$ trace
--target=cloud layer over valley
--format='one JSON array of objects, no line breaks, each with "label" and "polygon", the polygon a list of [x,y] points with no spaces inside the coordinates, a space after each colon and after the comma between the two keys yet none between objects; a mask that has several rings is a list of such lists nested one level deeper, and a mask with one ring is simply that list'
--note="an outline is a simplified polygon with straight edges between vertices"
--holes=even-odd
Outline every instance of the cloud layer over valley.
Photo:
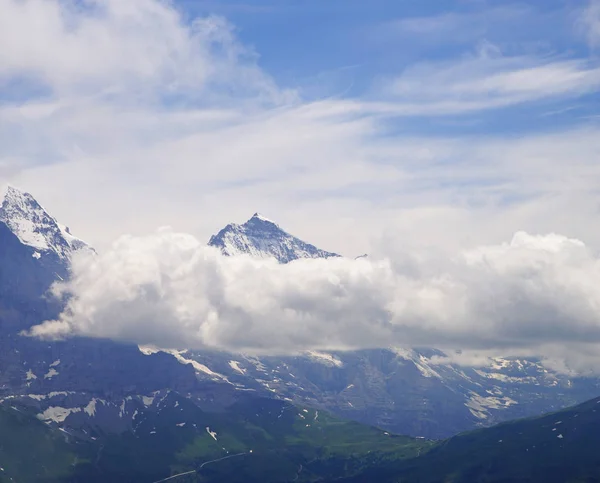
[{"label": "cloud layer over valley", "polygon": [[516,233],[510,242],[466,250],[449,257],[429,251],[398,253],[387,259],[331,259],[297,260],[285,265],[247,256],[227,257],[197,241],[193,236],[163,229],[148,237],[125,236],[117,241],[110,250],[96,256],[83,254],[74,260],[73,280],[55,285],[55,295],[69,297],[67,308],[60,318],[32,328],[31,334],[38,337],[93,336],[172,348],[214,348],[254,353],[287,354],[309,349],[349,349],[393,346],[429,346],[487,353],[515,353],[565,359],[571,367],[580,370],[595,368],[599,361],[594,351],[600,344],[600,258],[581,241],[554,234],[535,236],[522,232]]}]

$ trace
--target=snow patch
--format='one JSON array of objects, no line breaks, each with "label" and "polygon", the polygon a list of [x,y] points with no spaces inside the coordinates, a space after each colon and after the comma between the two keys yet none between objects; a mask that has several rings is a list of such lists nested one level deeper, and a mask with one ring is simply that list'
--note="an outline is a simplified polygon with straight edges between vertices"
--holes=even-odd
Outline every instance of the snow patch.
[{"label": "snow patch", "polygon": [[416,353],[414,350],[400,347],[393,347],[389,349],[400,358],[413,363],[417,369],[423,376],[428,378],[433,377],[441,379],[440,374],[431,367],[429,359],[420,354]]},{"label": "snow patch", "polygon": [[465,405],[473,415],[479,419],[486,419],[490,416],[489,409],[502,409],[518,403],[509,397],[484,397],[472,392],[471,392],[468,400]]},{"label": "snow patch", "polygon": [[159,349],[153,346],[147,345],[138,345],[138,348],[141,353],[145,355],[151,355],[162,351]]},{"label": "snow patch", "polygon": [[73,394],[75,392],[71,391],[54,391],[45,395],[41,394],[30,394],[23,396],[39,401],[49,398],[48,399],[58,396],[65,396],[69,394]]},{"label": "snow patch", "polygon": [[262,221],[274,224],[276,225],[276,223],[272,220],[268,218],[257,212],[257,213],[254,214],[252,218]]},{"label": "snow patch", "polygon": [[245,375],[246,371],[245,369],[241,368],[238,361],[235,361],[233,360],[228,363],[231,368],[236,371],[243,375]]},{"label": "snow patch", "polygon": [[342,361],[330,354],[314,351],[307,351],[306,356],[322,364],[333,367],[342,367],[343,365]]},{"label": "snow patch", "polygon": [[225,381],[229,383],[228,379],[224,376],[220,374],[213,371],[205,365],[198,362],[192,359],[188,359],[182,356],[188,351],[182,351],[168,350],[164,352],[169,353],[175,357],[180,363],[185,364],[191,364],[194,369],[198,372],[204,373],[211,376],[215,379],[220,379]]},{"label": "snow patch", "polygon": [[478,374],[478,375],[487,379],[492,379],[507,383],[526,384],[536,383],[536,378],[531,376],[522,377],[508,376],[504,374],[496,372],[486,372],[478,369],[474,369],[474,372]]},{"label": "snow patch", "polygon": [[231,384],[227,377],[221,374],[214,372],[205,365],[198,362],[192,359],[189,359],[183,356],[189,351],[185,350],[164,349],[151,346],[144,346],[138,345],[138,349],[145,355],[149,355],[161,352],[169,354],[176,358],[181,364],[191,364],[194,369],[197,373],[203,373],[209,375],[214,380],[221,380]]},{"label": "snow patch", "polygon": [[53,368],[52,368],[44,375],[44,379],[50,379],[54,377],[60,373]]},{"label": "snow patch", "polygon": [[95,415],[96,413],[96,405],[97,399],[93,398],[84,409],[84,412],[88,414],[91,417]]},{"label": "snow patch", "polygon": [[261,362],[258,358],[249,356],[244,356],[245,359],[249,362],[254,365],[257,371],[262,372],[267,372],[266,366]]},{"label": "snow patch", "polygon": [[74,408],[66,408],[55,406],[47,408],[44,412],[37,415],[38,419],[45,421],[53,421],[58,423],[63,422],[70,414],[74,413],[81,412],[81,408],[76,407]]},{"label": "snow patch", "polygon": [[216,441],[217,441],[217,433],[212,431],[211,431],[209,427],[206,427],[206,430],[209,435]]}]

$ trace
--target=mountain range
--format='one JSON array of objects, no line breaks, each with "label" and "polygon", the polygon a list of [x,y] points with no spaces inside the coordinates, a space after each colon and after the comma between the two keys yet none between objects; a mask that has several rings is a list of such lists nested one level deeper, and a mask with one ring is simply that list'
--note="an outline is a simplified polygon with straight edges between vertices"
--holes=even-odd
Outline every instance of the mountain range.
[{"label": "mountain range", "polygon": [[78,436],[65,429],[49,427],[36,419],[27,408],[19,405],[0,406],[0,483],[18,481],[22,483],[159,482],[175,479],[186,482],[279,483],[294,481],[307,482],[380,483],[512,483],[525,482],[570,483],[600,481],[597,447],[600,443],[600,397],[574,407],[538,417],[513,421],[436,441],[400,436],[353,422],[342,421],[313,409],[300,407],[273,399],[256,398],[250,395],[221,411],[203,411],[186,397],[170,392],[156,397],[155,408],[149,409],[139,402],[133,429],[107,435],[96,431]]},{"label": "mountain range", "polygon": [[[554,411],[598,396],[600,380],[592,377],[571,377],[548,370],[539,361],[510,358],[494,359],[488,367],[472,368],[434,363],[441,352],[430,348],[389,347],[380,349],[344,352],[311,351],[291,357],[259,357],[234,353],[150,348],[96,339],[76,338],[65,341],[49,342],[19,336],[21,330],[58,315],[64,303],[45,296],[52,283],[69,278],[71,257],[79,250],[94,250],[53,217],[29,194],[10,187],[4,196],[0,210],[0,401],[40,420],[44,427],[92,444],[94,439],[132,437],[139,424],[140,413],[157,414],[165,398],[185,398],[190,408],[207,414],[252,408],[268,400],[378,427],[388,432],[429,439],[448,438],[458,433],[513,419]],[[208,241],[228,256],[241,255],[276,258],[282,264],[301,258],[338,257],[335,253],[324,251],[285,232],[279,225],[257,213],[242,225],[230,224]]]}]

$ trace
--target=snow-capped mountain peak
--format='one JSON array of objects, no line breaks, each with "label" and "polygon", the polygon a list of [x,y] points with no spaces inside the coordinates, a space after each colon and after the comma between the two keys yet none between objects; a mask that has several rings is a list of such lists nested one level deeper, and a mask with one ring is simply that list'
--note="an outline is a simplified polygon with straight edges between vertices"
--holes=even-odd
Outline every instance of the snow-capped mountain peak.
[{"label": "snow-capped mountain peak", "polygon": [[268,218],[257,212],[256,212],[249,221],[249,223],[253,221],[270,223],[276,226],[279,226],[274,221]]},{"label": "snow-capped mountain peak", "polygon": [[45,253],[55,253],[60,259],[68,259],[73,252],[80,249],[91,249],[86,243],[72,235],[67,227],[62,225],[39,204],[32,195],[9,185],[1,199],[0,212],[0,219],[19,239],[22,243],[35,249],[34,257],[39,258]]},{"label": "snow-capped mountain peak", "polygon": [[235,224],[228,225],[210,239],[209,245],[219,248],[224,255],[232,256],[236,255],[247,254],[260,258],[275,258],[281,263],[286,263],[301,258],[321,258],[338,257],[339,255],[319,249],[313,245],[309,244],[286,232],[275,222],[256,212],[248,221],[241,225]]}]

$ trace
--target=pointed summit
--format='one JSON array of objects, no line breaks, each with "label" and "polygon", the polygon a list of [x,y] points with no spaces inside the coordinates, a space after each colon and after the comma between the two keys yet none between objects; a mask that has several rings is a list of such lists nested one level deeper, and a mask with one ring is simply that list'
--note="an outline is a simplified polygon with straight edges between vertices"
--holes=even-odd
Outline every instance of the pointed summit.
[{"label": "pointed summit", "polygon": [[68,259],[73,251],[90,247],[81,240],[71,235],[67,227],[63,226],[42,207],[31,194],[20,190],[9,185],[1,201],[0,210],[0,222],[4,223],[14,235],[18,237],[21,243],[36,249],[35,257],[39,258],[45,253],[53,253],[62,259]]},{"label": "pointed summit", "polygon": [[270,223],[276,226],[278,226],[274,221],[264,216],[257,212],[252,216],[252,218],[246,223],[257,222],[261,222]]},{"label": "pointed summit", "polygon": [[229,224],[209,240],[209,245],[220,249],[223,254],[229,256],[247,254],[260,258],[275,258],[281,263],[285,263],[302,258],[320,258],[339,257],[338,254],[324,251],[293,236],[281,229],[278,224],[256,212],[247,222],[241,225],[235,224]]}]

